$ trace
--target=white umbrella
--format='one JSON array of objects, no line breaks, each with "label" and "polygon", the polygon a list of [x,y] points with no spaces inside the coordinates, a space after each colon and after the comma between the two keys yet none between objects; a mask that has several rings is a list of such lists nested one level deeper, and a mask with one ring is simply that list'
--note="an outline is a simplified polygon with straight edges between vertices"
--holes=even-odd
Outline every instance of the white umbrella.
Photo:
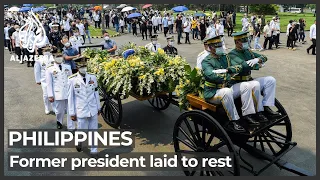
[{"label": "white umbrella", "polygon": [[133,7],[128,6],[130,7],[126,7],[121,10],[121,12],[131,11],[132,10],[137,9]]},{"label": "white umbrella", "polygon": [[7,10],[13,12],[17,12],[21,9],[17,7],[12,7]]},{"label": "white umbrella", "polygon": [[122,4],[118,6],[116,7],[120,9],[126,7],[128,5],[124,4]]}]

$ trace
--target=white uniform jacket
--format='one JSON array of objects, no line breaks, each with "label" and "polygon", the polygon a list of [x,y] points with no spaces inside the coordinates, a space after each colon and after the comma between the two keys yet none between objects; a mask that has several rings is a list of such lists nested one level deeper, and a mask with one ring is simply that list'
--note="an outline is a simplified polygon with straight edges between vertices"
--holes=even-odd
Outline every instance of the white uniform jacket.
[{"label": "white uniform jacket", "polygon": [[43,58],[39,58],[36,62],[35,60],[34,70],[34,74],[36,83],[46,84],[46,70],[49,66],[54,64],[54,60],[53,62],[51,57],[50,59],[50,55],[44,55],[44,57]]},{"label": "white uniform jacket", "polygon": [[83,42],[84,44],[84,41],[82,36],[71,36],[69,40],[73,48],[75,48],[79,53],[79,47],[82,46]]},{"label": "white uniform jacket", "polygon": [[153,52],[157,52],[158,49],[161,48],[161,44],[159,43],[156,44],[156,48],[155,50],[154,44],[150,43],[145,46],[148,50],[149,50]]},{"label": "white uniform jacket", "polygon": [[72,74],[71,66],[63,63],[61,63],[62,69],[61,71],[58,64],[54,63],[53,65],[48,67],[46,73],[46,81],[48,86],[47,89],[48,93],[48,97],[54,97],[55,100],[65,100],[67,99],[68,87],[68,76],[71,76]]},{"label": "white uniform jacket", "polygon": [[202,69],[202,62],[205,58],[207,56],[210,54],[208,51],[205,50],[203,51],[202,52],[198,54],[197,59],[197,68]]},{"label": "white uniform jacket", "polygon": [[91,117],[97,115],[99,110],[100,110],[100,99],[98,90],[98,86],[96,76],[90,73],[86,73],[85,78],[86,78],[86,82],[84,82],[83,77],[78,73],[75,74],[69,77],[68,84],[69,85],[68,90],[68,107],[69,115],[71,116],[75,116],[75,115],[79,118],[84,118]]}]

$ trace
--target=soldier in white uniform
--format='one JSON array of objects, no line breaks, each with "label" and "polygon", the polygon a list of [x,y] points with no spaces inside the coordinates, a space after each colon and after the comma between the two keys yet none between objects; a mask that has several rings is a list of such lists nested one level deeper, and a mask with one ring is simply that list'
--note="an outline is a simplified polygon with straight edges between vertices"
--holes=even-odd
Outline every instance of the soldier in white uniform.
[{"label": "soldier in white uniform", "polygon": [[[47,85],[48,97],[50,102],[54,102],[56,111],[55,112],[57,120],[57,127],[58,129],[62,129],[62,127],[65,111],[67,109],[68,85],[68,78],[72,73],[71,66],[64,63],[63,62],[63,58],[61,57],[56,57],[55,60],[54,64],[50,66],[48,66],[46,73],[46,82],[48,86]],[[73,121],[71,120],[69,115],[67,113],[67,128],[71,131],[75,129],[75,125]]]},{"label": "soldier in white uniform", "polygon": [[[100,99],[98,91],[98,87],[97,80],[95,75],[87,72],[86,63],[78,62],[77,64],[79,71],[75,74],[69,77],[68,84],[69,84],[68,91],[68,111],[70,116],[73,121],[78,121],[78,130],[98,130],[98,115],[100,115]],[[90,152],[92,155],[96,155],[98,152],[97,147],[91,147]],[[82,151],[82,144],[76,148],[79,152]]]},{"label": "soldier in white uniform", "polygon": [[[51,54],[50,52],[43,52],[44,56],[44,58],[39,58],[35,63],[34,70],[35,80],[38,85],[41,85],[43,92],[43,98],[45,109],[45,114],[49,114],[52,109],[54,113],[55,111],[54,104],[49,102],[47,90],[46,76],[46,71],[47,67],[53,64],[52,58],[50,58]],[[45,51],[44,49],[43,51]]]},{"label": "soldier in white uniform", "polygon": [[83,37],[79,34],[79,30],[78,28],[74,28],[73,31],[74,32],[73,37],[72,35],[69,39],[70,44],[71,42],[72,47],[76,49],[79,53],[79,47],[83,45],[84,43]]},{"label": "soldier in white uniform", "polygon": [[151,51],[153,52],[157,52],[158,48],[161,48],[161,44],[157,42],[157,35],[153,35],[152,37],[151,35],[151,41],[153,42],[148,43],[145,47]]},{"label": "soldier in white uniform", "polygon": [[200,53],[198,54],[197,59],[197,66],[195,66],[199,69],[202,69],[202,64],[201,64],[203,60],[203,58],[204,60],[206,56],[210,54],[210,52],[208,48],[207,42],[204,42],[204,50]]}]

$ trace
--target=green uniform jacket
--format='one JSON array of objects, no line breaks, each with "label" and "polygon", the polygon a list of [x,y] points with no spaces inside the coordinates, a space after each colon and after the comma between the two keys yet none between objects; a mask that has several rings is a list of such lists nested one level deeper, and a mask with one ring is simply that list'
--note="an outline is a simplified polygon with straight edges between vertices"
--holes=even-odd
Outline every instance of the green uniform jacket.
[{"label": "green uniform jacket", "polygon": [[[234,49],[229,52],[229,54],[230,58],[238,64],[241,64],[242,66],[242,72],[237,75],[240,76],[247,76],[251,75],[251,70],[259,70],[259,64],[254,65],[254,67],[251,67],[245,62],[252,59],[257,58],[261,59],[264,64],[267,60],[267,57],[263,55],[253,52],[250,50],[240,50]],[[246,80],[238,79],[237,82],[245,81]]]},{"label": "green uniform jacket", "polygon": [[[204,77],[206,82],[204,88],[204,97],[206,100],[210,99],[215,95],[217,90],[221,88],[221,84],[224,87],[230,87],[235,83],[231,78],[231,74],[237,73],[241,72],[242,68],[243,67],[232,60],[226,55],[220,56],[219,58],[215,58],[210,54],[202,61],[202,65],[203,75]],[[218,69],[227,69],[229,73],[224,73],[218,74],[213,72],[213,70],[217,70]],[[216,87],[211,86],[216,84]],[[210,84],[212,85],[208,85],[208,83]]]}]

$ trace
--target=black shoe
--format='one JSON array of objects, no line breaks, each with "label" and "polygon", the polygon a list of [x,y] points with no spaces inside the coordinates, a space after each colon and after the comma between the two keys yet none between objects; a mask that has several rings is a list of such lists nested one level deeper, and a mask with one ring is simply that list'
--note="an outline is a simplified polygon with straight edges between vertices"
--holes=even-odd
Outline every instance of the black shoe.
[{"label": "black shoe", "polygon": [[59,122],[57,122],[57,129],[62,129],[62,124]]},{"label": "black shoe", "polygon": [[265,116],[260,112],[259,111],[256,115],[256,116],[260,123],[265,123],[270,121],[265,117],[267,116]]},{"label": "black shoe", "polygon": [[307,49],[307,53],[309,54],[310,49]]},{"label": "black shoe", "polygon": [[234,121],[230,121],[227,126],[227,127],[230,131],[238,133],[241,132],[245,132],[246,130],[239,124],[237,120],[232,120]]},{"label": "black shoe", "polygon": [[312,53],[312,55],[317,55],[314,53]]},{"label": "black shoe", "polygon": [[248,123],[249,125],[253,125],[256,126],[260,125],[260,123],[254,120],[251,115],[246,115],[245,117],[244,115],[242,119]]},{"label": "black shoe", "polygon": [[270,117],[275,118],[281,117],[281,114],[272,110],[270,107],[266,106],[265,105],[264,110],[265,114]]}]

